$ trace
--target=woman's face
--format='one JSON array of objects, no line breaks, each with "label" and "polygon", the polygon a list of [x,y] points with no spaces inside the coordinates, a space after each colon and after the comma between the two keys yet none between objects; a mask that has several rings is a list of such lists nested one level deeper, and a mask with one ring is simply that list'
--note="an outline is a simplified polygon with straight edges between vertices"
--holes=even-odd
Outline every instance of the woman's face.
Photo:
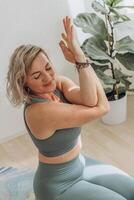
[{"label": "woman's face", "polygon": [[56,74],[53,68],[52,62],[51,64],[50,61],[43,52],[40,52],[36,57],[32,63],[31,68],[28,73],[26,81],[26,84],[35,94],[40,95],[40,94],[53,92],[56,88]]}]

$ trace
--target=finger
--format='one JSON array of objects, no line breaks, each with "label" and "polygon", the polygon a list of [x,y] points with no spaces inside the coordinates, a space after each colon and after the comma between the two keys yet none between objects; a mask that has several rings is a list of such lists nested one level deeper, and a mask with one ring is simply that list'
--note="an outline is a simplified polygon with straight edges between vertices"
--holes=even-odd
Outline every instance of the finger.
[{"label": "finger", "polygon": [[66,44],[61,40],[59,43],[59,45],[64,55],[65,55],[65,53],[67,50]]},{"label": "finger", "polygon": [[66,19],[66,25],[67,33],[70,34],[71,30],[71,18],[67,16]]},{"label": "finger", "polygon": [[65,47],[66,45],[64,41],[62,39],[59,43],[59,44],[61,47]]},{"label": "finger", "polygon": [[59,44],[62,49],[66,49],[67,48],[66,44],[62,39],[59,43]]},{"label": "finger", "polygon": [[68,40],[67,36],[63,33],[61,35],[63,39],[64,40],[66,41],[64,42],[68,42]]},{"label": "finger", "polygon": [[75,39],[75,31],[73,25],[71,27],[71,39]]},{"label": "finger", "polygon": [[71,29],[71,17],[70,19],[67,15],[63,20],[64,28],[67,35],[69,35],[71,30],[70,27]]},{"label": "finger", "polygon": [[77,36],[76,31],[73,25],[71,27],[71,39],[73,40],[77,40]]},{"label": "finger", "polygon": [[67,29],[67,21],[66,16],[63,20],[63,23],[66,34],[68,32]]}]

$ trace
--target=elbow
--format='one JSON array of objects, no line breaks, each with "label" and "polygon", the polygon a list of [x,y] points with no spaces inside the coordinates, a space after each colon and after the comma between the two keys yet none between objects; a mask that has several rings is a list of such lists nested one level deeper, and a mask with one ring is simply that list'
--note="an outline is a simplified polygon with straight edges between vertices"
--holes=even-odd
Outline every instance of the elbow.
[{"label": "elbow", "polygon": [[104,107],[103,105],[102,111],[102,115],[104,115],[110,112],[110,105],[108,101],[107,103]]},{"label": "elbow", "polygon": [[98,100],[97,99],[92,102],[88,102],[87,101],[86,106],[91,107],[97,107],[98,103]]},{"label": "elbow", "polygon": [[89,107],[97,107],[98,104],[96,103],[92,103],[94,104],[90,104]]},{"label": "elbow", "polygon": [[91,97],[85,96],[87,97],[83,96],[81,98],[81,104],[88,107],[96,107],[98,104],[98,99],[97,94],[95,97],[94,95]]},{"label": "elbow", "polygon": [[104,114],[104,115],[110,112],[110,107],[106,108],[105,107]]},{"label": "elbow", "polygon": [[96,100],[95,98],[92,104],[90,104],[90,107],[96,107],[98,104],[98,98],[96,96]]},{"label": "elbow", "polygon": [[89,103],[91,104],[87,103],[89,104],[84,104],[85,106],[93,108],[91,107],[97,107],[97,103]]},{"label": "elbow", "polygon": [[106,109],[106,113],[110,112],[110,105],[108,101],[107,100]]}]

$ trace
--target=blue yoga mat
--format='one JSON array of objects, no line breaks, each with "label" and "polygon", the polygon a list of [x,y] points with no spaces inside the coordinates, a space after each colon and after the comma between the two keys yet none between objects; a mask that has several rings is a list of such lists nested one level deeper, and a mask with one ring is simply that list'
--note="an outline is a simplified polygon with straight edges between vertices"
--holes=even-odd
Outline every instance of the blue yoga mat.
[{"label": "blue yoga mat", "polygon": [[34,170],[28,169],[19,169],[11,167],[0,167],[0,200],[35,200],[33,189],[33,184]]}]

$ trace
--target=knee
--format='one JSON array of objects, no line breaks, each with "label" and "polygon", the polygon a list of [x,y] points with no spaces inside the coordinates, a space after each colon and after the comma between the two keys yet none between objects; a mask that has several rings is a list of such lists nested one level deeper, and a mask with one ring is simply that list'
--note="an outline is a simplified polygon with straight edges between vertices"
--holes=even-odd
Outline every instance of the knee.
[{"label": "knee", "polygon": [[134,187],[130,187],[132,188],[128,188],[130,189],[128,190],[126,195],[125,195],[127,200],[134,200]]},{"label": "knee", "polygon": [[134,188],[133,190],[129,192],[127,199],[128,200],[134,200]]}]

